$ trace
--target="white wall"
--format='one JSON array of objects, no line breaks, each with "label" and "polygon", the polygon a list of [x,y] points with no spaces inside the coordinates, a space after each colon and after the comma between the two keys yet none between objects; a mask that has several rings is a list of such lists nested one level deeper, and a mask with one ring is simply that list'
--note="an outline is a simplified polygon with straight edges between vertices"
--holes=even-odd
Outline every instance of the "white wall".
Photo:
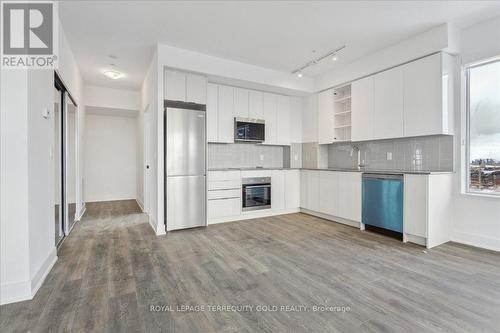
[{"label": "white wall", "polygon": [[[159,212],[159,202],[163,197],[162,192],[160,198],[159,175],[159,163],[158,156],[160,136],[158,129],[163,126],[163,122],[159,120],[163,110],[162,103],[162,94],[158,94],[162,87],[159,82],[163,76],[158,74],[158,58],[157,51],[155,51],[149,68],[141,88],[141,112],[144,112],[143,119],[145,132],[147,136],[148,145],[144,147],[144,153],[149,159],[146,163],[151,167],[144,172],[146,172],[148,181],[144,184],[144,188],[147,193],[144,193],[144,206],[149,218],[149,222],[156,234],[165,234],[165,229],[163,225],[163,220],[159,220],[159,214],[164,212]],[[163,191],[163,186],[160,190]]]},{"label": "white wall", "polygon": [[[53,116],[54,96],[54,78],[52,70],[2,70],[1,79],[1,168],[0,229],[1,233],[0,256],[0,304],[29,299],[33,297],[57,259],[56,254],[54,224],[54,172],[53,147],[54,123],[53,118],[46,119],[42,118],[42,110],[47,107]],[[79,70],[60,24],[59,27],[58,59],[59,65],[57,71],[78,103],[82,100],[82,82]],[[77,189],[79,210],[82,206],[81,187]],[[83,119],[84,109],[79,109],[79,118]],[[82,171],[79,164],[77,172]],[[79,122],[79,126],[83,126],[83,122]]]},{"label": "white wall", "polygon": [[139,110],[140,108],[141,98],[140,91],[121,89],[116,89],[105,87],[86,85],[85,88],[85,106],[93,106],[106,108],[130,110]]},{"label": "white wall", "polygon": [[137,138],[136,117],[113,116],[92,114],[87,114],[86,123],[85,172],[85,201],[90,202],[132,199],[136,198]]},{"label": "white wall", "polygon": [[138,203],[142,210],[144,210],[144,173],[145,168],[144,165],[144,111],[139,111],[136,117],[136,199]]},{"label": "white wall", "polygon": [[[462,124],[465,120],[464,109],[457,108],[456,123],[456,134],[455,154],[457,169],[455,181],[454,202],[455,208],[453,240],[459,242],[500,251],[500,198],[475,197],[461,193],[461,184],[465,176],[463,167],[465,162],[462,158],[463,147],[461,143],[465,138],[465,134],[462,130]],[[500,56],[500,17],[470,27],[462,31],[462,38],[461,42],[462,50],[460,57],[459,66],[493,57]],[[460,97],[460,83],[457,79],[456,90],[457,94],[456,103],[458,107],[462,101]]]}]

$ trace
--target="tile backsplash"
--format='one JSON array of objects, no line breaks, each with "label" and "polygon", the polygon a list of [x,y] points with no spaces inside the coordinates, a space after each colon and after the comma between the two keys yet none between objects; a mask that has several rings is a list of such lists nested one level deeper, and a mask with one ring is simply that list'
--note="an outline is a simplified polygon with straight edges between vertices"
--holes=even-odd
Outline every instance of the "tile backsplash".
[{"label": "tile backsplash", "polygon": [[[377,170],[430,171],[453,171],[453,136],[443,135],[431,136],[362,142],[354,143],[360,150],[361,154],[361,161],[367,169]],[[328,167],[335,168],[357,168],[357,152],[352,150],[353,146],[350,144],[330,144],[328,147]]]},{"label": "tile backsplash", "polygon": [[255,167],[276,168],[287,167],[289,165],[284,165],[284,156],[288,159],[288,164],[290,159],[290,150],[285,152],[285,147],[279,146],[262,145],[250,143],[240,143],[228,144],[208,143],[208,169],[219,168],[250,168]]}]

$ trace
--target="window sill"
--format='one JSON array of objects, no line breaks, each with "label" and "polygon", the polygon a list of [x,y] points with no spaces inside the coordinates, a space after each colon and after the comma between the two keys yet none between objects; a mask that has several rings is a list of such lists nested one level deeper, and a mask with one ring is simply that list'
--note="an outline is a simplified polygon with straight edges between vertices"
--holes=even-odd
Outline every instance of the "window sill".
[{"label": "window sill", "polygon": [[469,197],[486,198],[495,199],[499,199],[500,201],[500,194],[492,194],[476,192],[466,192],[462,191],[461,194],[464,196]]}]

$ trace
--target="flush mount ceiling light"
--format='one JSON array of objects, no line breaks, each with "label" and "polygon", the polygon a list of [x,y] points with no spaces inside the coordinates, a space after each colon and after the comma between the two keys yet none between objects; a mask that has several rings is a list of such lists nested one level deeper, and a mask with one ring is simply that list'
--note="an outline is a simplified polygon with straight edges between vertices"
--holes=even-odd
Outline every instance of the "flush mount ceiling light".
[{"label": "flush mount ceiling light", "polygon": [[338,52],[346,48],[346,45],[344,45],[340,47],[332,51],[331,51],[324,55],[320,57],[310,61],[302,66],[292,71],[292,74],[296,74],[300,79],[303,75],[303,71],[311,66],[315,65],[327,58],[331,57],[332,61],[336,61]]},{"label": "flush mount ceiling light", "polygon": [[107,70],[103,72],[104,75],[109,78],[115,80],[123,77],[125,75],[122,73],[117,71],[111,70]]}]

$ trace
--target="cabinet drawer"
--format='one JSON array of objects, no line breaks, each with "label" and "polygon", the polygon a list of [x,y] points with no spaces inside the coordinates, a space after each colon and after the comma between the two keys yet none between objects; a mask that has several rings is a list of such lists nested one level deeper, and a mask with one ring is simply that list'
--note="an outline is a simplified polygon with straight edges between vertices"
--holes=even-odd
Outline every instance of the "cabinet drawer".
[{"label": "cabinet drawer", "polygon": [[208,184],[208,189],[209,191],[214,190],[221,190],[236,189],[240,189],[241,182],[238,178],[238,180],[229,180],[213,181],[209,181]]},{"label": "cabinet drawer", "polygon": [[241,197],[241,193],[240,189],[232,189],[226,190],[228,189],[224,190],[209,190],[207,196],[208,200],[217,199],[240,198]]},{"label": "cabinet drawer", "polygon": [[209,171],[208,174],[208,181],[219,181],[240,180],[240,171]]},{"label": "cabinet drawer", "polygon": [[241,210],[240,198],[231,198],[229,199],[224,199],[208,200],[208,218],[210,219],[227,217],[232,216],[236,216],[240,214]]}]

